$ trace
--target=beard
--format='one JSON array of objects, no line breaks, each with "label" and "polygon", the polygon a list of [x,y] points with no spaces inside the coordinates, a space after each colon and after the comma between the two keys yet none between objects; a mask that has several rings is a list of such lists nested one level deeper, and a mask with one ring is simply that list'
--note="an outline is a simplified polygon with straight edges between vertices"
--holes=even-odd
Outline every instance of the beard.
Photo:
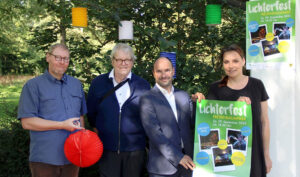
[{"label": "beard", "polygon": [[166,88],[172,85],[172,79],[168,78],[167,79],[169,80],[163,81],[161,80],[166,78],[160,78],[157,82],[161,87]]}]

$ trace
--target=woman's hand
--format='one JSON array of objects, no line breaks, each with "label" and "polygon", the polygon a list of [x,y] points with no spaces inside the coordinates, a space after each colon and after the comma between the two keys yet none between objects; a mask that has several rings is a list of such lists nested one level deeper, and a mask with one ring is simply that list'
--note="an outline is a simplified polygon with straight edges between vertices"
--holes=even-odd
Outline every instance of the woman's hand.
[{"label": "woman's hand", "polygon": [[244,96],[240,96],[237,101],[242,101],[248,103],[246,104],[251,104],[251,99],[248,97]]},{"label": "woman's hand", "polygon": [[272,160],[271,160],[269,155],[266,156],[265,154],[265,161],[266,169],[266,173],[269,173],[271,171],[272,167]]},{"label": "woman's hand", "polygon": [[205,97],[202,93],[198,92],[194,93],[196,94],[192,94],[191,98],[193,102],[196,102],[198,99],[199,103],[200,103],[202,99],[205,99]]}]

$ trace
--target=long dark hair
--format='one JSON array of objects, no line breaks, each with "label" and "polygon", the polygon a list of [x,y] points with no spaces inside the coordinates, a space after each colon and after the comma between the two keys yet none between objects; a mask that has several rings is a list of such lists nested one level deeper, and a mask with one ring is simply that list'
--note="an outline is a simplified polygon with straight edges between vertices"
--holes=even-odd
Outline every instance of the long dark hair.
[{"label": "long dark hair", "polygon": [[[229,46],[224,48],[221,50],[221,54],[220,59],[223,64],[224,54],[227,52],[234,51],[238,53],[241,57],[241,58],[245,58],[244,52],[242,48],[235,44],[233,44]],[[225,76],[221,81],[218,86],[220,87],[224,87],[227,86],[228,78],[228,76]]]}]

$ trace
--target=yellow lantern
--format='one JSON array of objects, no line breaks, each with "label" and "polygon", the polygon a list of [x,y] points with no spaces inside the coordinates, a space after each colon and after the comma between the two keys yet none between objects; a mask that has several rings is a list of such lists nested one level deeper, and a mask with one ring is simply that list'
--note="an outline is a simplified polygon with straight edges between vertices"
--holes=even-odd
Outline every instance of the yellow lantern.
[{"label": "yellow lantern", "polygon": [[79,27],[87,27],[87,8],[79,7],[74,7],[76,8],[72,8],[72,26]]}]

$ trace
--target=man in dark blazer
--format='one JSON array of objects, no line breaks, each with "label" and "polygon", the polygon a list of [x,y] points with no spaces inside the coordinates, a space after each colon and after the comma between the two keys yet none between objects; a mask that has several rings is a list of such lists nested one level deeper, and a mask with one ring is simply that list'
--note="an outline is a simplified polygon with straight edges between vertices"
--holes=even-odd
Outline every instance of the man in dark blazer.
[{"label": "man in dark blazer", "polygon": [[192,170],[196,167],[192,160],[193,148],[193,135],[191,128],[194,120],[192,115],[192,103],[188,94],[182,90],[174,89],[172,82],[173,76],[175,71],[170,60],[164,57],[160,57],[156,61],[154,65],[153,73],[156,83],[154,87],[140,98],[140,112],[143,126],[149,139],[149,157],[147,166],[150,177],[188,177],[192,175]]},{"label": "man in dark blazer", "polygon": [[[134,54],[132,47],[124,43],[116,44],[111,53],[111,61],[113,68],[109,73],[98,75],[92,82],[87,96],[88,120],[90,124],[98,134],[103,143],[104,149],[103,154],[99,162],[99,171],[100,177],[141,177],[144,167],[145,157],[146,135],[142,125],[139,110],[139,100],[141,95],[150,89],[150,85],[147,81],[131,72],[136,57]],[[111,90],[119,86],[120,86],[117,90]],[[108,94],[110,96],[104,96]],[[102,102],[99,101],[101,98]]]}]

